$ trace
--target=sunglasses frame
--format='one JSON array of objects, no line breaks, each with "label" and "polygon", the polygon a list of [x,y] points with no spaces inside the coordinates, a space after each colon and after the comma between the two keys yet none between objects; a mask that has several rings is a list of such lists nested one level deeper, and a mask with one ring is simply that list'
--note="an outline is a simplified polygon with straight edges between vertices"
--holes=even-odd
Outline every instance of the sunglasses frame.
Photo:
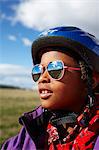
[{"label": "sunglasses frame", "polygon": [[[64,76],[65,69],[69,71],[69,70],[80,71],[81,69],[80,67],[71,67],[71,66],[64,65],[63,61],[62,60],[55,60],[55,61],[52,61],[52,62],[55,62],[56,61],[57,62],[57,61],[62,63],[62,66],[63,66],[62,74],[61,77],[57,79],[54,78],[49,74],[49,71],[48,71],[48,66],[51,62],[48,63],[48,65],[46,67],[40,64],[37,64],[33,67],[34,68],[35,66],[41,66],[42,69],[41,69],[41,74],[39,78],[37,81],[34,81],[34,79],[33,80],[34,82],[38,82],[42,74],[46,71],[46,70],[49,76],[50,76],[50,78],[54,79],[54,80],[61,80],[63,77]],[[45,68],[44,70],[43,68]],[[33,69],[32,69],[33,70]],[[33,74],[33,73],[32,73]],[[33,77],[32,78],[33,78]]]}]

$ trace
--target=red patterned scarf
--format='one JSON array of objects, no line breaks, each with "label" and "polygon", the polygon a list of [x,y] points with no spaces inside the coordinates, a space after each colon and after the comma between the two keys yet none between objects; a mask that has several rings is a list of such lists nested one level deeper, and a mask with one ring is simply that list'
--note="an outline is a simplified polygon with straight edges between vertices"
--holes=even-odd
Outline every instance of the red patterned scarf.
[{"label": "red patterned scarf", "polygon": [[[99,130],[99,108],[96,104],[94,107],[90,109],[91,108],[85,107],[85,108],[82,114],[77,117],[77,121],[75,125],[67,135],[67,133],[64,128],[60,128],[60,130],[55,126],[54,126],[49,122],[47,129],[47,131],[49,134],[48,142],[49,148],[49,150],[90,150],[88,149],[92,150],[94,146],[96,140],[98,136]],[[63,135],[61,139],[60,137],[60,132]]]}]

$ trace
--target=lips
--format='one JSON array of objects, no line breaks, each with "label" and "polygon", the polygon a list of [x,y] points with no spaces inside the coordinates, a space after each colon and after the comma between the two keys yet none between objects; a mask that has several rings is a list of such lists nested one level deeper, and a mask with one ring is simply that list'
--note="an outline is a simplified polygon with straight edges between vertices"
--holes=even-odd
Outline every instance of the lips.
[{"label": "lips", "polygon": [[52,93],[53,93],[50,89],[46,88],[39,88],[39,94],[41,99],[48,99],[51,95],[52,97]]}]

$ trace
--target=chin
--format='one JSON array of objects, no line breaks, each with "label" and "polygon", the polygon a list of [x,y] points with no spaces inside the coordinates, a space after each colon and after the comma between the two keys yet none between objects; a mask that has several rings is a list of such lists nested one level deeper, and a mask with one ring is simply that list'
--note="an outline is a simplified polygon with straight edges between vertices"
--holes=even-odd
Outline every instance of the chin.
[{"label": "chin", "polygon": [[60,110],[60,108],[56,107],[56,105],[55,104],[51,104],[43,102],[41,102],[42,107],[46,109],[53,110]]},{"label": "chin", "polygon": [[45,100],[41,100],[41,104],[43,108],[50,109],[51,110],[56,108],[53,106],[54,105],[49,102]]}]

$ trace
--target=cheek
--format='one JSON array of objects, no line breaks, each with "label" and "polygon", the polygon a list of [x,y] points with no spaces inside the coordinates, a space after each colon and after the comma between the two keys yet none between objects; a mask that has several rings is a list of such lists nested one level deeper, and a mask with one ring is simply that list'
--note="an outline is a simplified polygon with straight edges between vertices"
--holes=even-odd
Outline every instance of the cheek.
[{"label": "cheek", "polygon": [[83,98],[85,93],[85,89],[84,87],[83,80],[82,82],[79,76],[78,78],[72,77],[72,81],[70,77],[68,77],[68,80],[64,78],[65,81],[64,82],[62,81],[58,82],[58,80],[56,84],[54,84],[54,95],[57,101],[57,102],[61,103],[61,102],[63,103],[64,101],[64,104],[74,103],[78,101]]},{"label": "cheek", "polygon": [[[57,103],[56,104],[60,105],[64,105],[65,101],[66,103],[69,102],[65,100],[68,99],[69,99],[70,94],[70,90],[69,89],[65,83],[59,82],[61,83],[54,84],[54,88],[53,101]],[[56,88],[55,89],[55,87],[56,87]]]},{"label": "cheek", "polygon": [[[66,87],[67,87],[65,83],[60,83],[58,84],[54,84],[54,92],[56,96],[61,97],[61,96],[66,94],[64,92],[66,91]],[[55,87],[56,87],[56,88],[55,89]]]},{"label": "cheek", "polygon": [[76,77],[72,77],[68,74],[60,81],[56,81],[54,84],[53,88],[55,89],[55,94],[56,92],[58,96],[62,96],[62,97],[66,95],[67,94],[68,95],[70,95],[68,94],[73,92],[75,88],[78,84],[77,82],[79,82],[74,78]]}]

